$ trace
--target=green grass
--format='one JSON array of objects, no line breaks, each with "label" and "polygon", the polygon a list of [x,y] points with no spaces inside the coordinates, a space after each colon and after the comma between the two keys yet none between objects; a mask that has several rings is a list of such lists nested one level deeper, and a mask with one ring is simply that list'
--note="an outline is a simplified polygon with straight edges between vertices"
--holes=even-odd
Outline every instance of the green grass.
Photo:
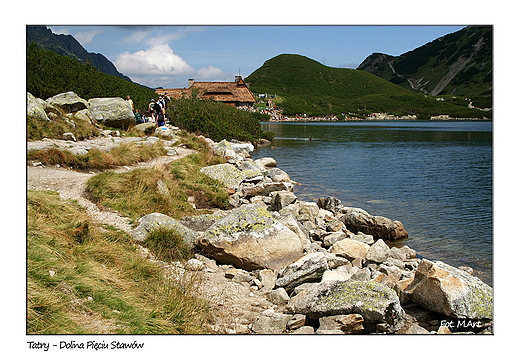
[{"label": "green grass", "polygon": [[283,54],[266,61],[263,65],[244,80],[251,83],[251,90],[256,93],[263,93],[276,94],[283,98],[284,115],[307,114],[308,116],[339,115],[348,113],[362,117],[375,112],[395,113],[410,115],[416,115],[420,118],[428,118],[435,115],[449,114],[455,117],[471,117],[480,118],[491,114],[449,102],[437,102],[434,97],[429,96],[409,90],[365,71],[341,68],[332,68],[300,55]]},{"label": "green grass", "polygon": [[176,282],[166,279],[161,267],[138,255],[134,244],[129,235],[123,232],[91,223],[85,211],[73,203],[64,202],[56,193],[48,191],[38,191],[28,190],[27,198],[27,334],[87,334],[105,333],[128,334],[158,334],[204,333],[209,310],[207,304],[194,296],[192,291],[197,279],[186,277]]}]

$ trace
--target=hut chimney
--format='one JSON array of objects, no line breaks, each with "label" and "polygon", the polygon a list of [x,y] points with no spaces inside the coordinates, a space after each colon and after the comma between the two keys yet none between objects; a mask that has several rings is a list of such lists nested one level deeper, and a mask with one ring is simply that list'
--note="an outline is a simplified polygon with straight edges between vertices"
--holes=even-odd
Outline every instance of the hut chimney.
[{"label": "hut chimney", "polygon": [[191,88],[194,84],[195,80],[193,79],[189,79],[188,82],[188,88]]},{"label": "hut chimney", "polygon": [[241,81],[242,79],[243,78],[239,75],[236,75],[235,78],[235,82],[237,83]]}]

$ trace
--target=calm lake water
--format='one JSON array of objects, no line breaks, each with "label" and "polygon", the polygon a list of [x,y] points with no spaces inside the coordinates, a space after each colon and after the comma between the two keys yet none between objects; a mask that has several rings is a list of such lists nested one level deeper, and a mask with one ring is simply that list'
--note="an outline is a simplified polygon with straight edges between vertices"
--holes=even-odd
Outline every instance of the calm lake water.
[{"label": "calm lake water", "polygon": [[419,256],[434,260],[440,260],[455,266],[467,265],[475,268],[475,274],[488,284],[492,284],[493,241],[492,218],[493,185],[492,122],[484,121],[435,122],[407,121],[392,122],[386,121],[358,122],[316,123],[263,123],[262,128],[275,132],[275,138],[270,146],[261,147],[252,154],[254,159],[270,157],[276,158],[279,168],[287,172],[291,178],[302,185],[295,186],[295,193],[302,201],[316,201],[319,197],[332,196],[341,200],[344,205],[363,208],[373,215],[379,215],[401,221],[410,237],[396,245],[407,245],[416,250]]}]

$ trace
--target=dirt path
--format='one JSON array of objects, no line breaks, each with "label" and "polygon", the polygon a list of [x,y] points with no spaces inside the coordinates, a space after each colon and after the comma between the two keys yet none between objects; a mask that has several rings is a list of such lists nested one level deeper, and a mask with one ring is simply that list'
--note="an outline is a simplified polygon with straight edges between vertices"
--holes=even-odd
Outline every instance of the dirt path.
[{"label": "dirt path", "polygon": [[[75,199],[81,206],[85,208],[88,214],[94,221],[114,226],[121,230],[128,232],[132,229],[129,223],[129,219],[120,215],[116,210],[111,210],[101,209],[85,197],[86,182],[92,176],[96,174],[95,172],[85,173],[54,166],[27,166],[27,189],[46,190],[57,191],[62,199]],[[172,156],[163,156],[155,158],[149,161],[130,166],[124,166],[109,170],[118,173],[125,172],[141,168],[151,168],[165,164],[179,159],[195,151],[177,146],[175,149],[178,155]]]}]

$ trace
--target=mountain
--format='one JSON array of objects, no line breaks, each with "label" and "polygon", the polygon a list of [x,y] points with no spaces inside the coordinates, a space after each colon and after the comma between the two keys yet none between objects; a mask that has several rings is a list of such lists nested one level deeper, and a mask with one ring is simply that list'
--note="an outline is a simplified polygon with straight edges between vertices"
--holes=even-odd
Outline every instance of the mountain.
[{"label": "mountain", "polygon": [[455,95],[465,97],[488,96],[492,95],[492,26],[469,26],[465,28],[437,39],[414,50],[405,53],[399,56],[394,56],[378,53],[374,53],[364,60],[357,69],[366,71],[408,89],[418,90],[426,94],[435,95]]},{"label": "mountain", "polygon": [[45,26],[32,26],[28,25],[26,33],[27,46],[34,42],[40,47],[51,50],[59,54],[75,58],[83,63],[90,62],[94,68],[99,69],[104,73],[109,75],[116,76],[127,81],[132,82],[130,78],[118,72],[116,67],[102,54],[87,52],[77,40],[71,35],[55,34]]},{"label": "mountain", "polygon": [[342,68],[332,68],[301,55],[287,54],[282,54],[264,62],[264,64],[245,79],[246,83],[250,83],[250,90],[258,94],[276,94],[282,97],[282,101],[279,105],[283,106],[285,115],[304,114],[310,116],[335,115],[346,114],[363,117],[376,112],[383,112],[397,116],[416,115],[420,118],[428,119],[432,116],[448,114],[454,117],[490,117],[489,113],[483,115],[479,109],[468,109],[468,103],[458,99],[450,98],[445,101],[438,101],[435,97],[409,90],[365,71]]}]

